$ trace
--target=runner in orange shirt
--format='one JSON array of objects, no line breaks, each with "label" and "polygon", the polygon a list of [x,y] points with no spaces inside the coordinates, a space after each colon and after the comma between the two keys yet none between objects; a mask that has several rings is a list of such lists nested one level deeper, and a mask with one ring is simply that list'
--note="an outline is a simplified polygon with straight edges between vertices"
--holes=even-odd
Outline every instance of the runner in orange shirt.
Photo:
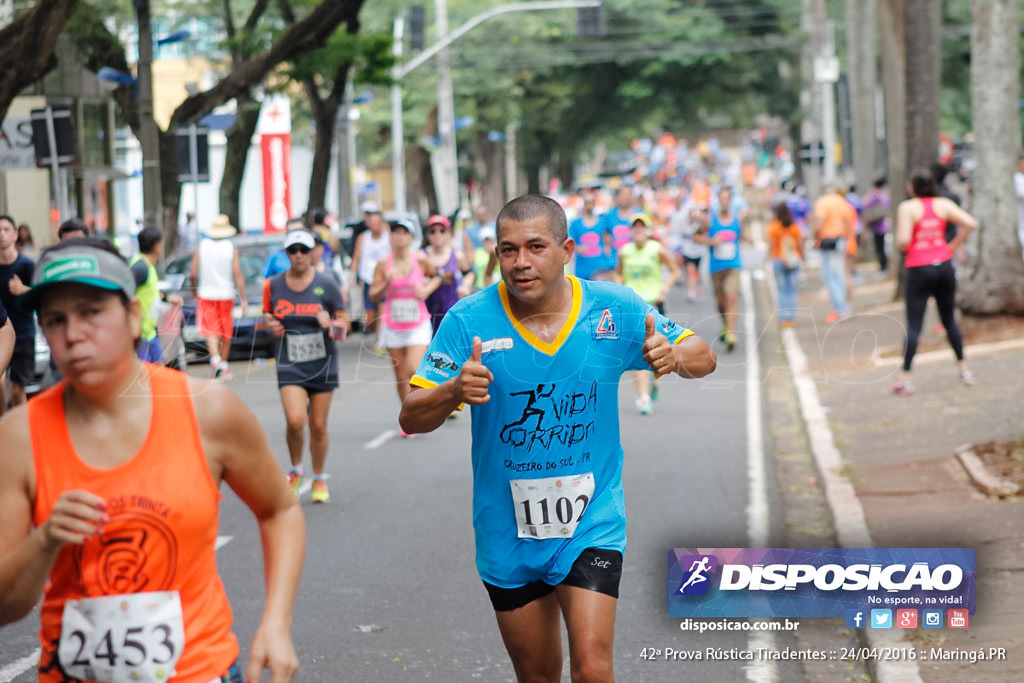
[{"label": "runner in orange shirt", "polygon": [[822,275],[829,293],[833,309],[826,318],[826,322],[834,322],[848,315],[846,292],[846,283],[844,273],[848,237],[856,227],[852,226],[850,213],[852,209],[840,188],[833,186],[815,202],[810,219],[816,246],[821,251],[822,265]]},{"label": "runner in orange shirt", "polygon": [[[133,349],[142,329],[132,273],[123,258],[104,240],[84,238],[63,242],[42,252],[32,288],[18,299],[23,308],[37,311],[40,325],[64,380],[3,418],[0,429],[0,624],[22,619],[42,599],[38,680],[42,682],[140,680],[197,683],[256,681],[269,668],[273,683],[292,682],[298,663],[290,632],[294,600],[304,558],[305,536],[301,510],[283,478],[257,419],[227,387],[139,361]],[[217,571],[215,554],[221,481],[225,481],[254,513],[262,537],[267,600],[244,670],[238,665],[239,645],[231,629],[231,609]]]}]

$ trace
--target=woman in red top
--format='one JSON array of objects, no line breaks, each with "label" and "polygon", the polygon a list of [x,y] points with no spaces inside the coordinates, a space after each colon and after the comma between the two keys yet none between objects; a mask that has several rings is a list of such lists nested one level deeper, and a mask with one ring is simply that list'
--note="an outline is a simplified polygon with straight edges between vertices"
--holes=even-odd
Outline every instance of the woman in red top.
[{"label": "woman in red top", "polygon": [[[977,224],[976,220],[950,200],[938,195],[937,183],[929,170],[921,168],[913,170],[908,188],[911,198],[902,202],[898,207],[896,245],[905,255],[906,276],[905,291],[907,334],[902,370],[891,392],[898,395],[907,395],[913,392],[910,376],[911,365],[917,348],[928,299],[934,296],[942,324],[946,330],[948,342],[956,355],[961,382],[968,386],[975,382],[964,360],[962,335],[955,316],[956,276],[952,261],[953,255]],[[954,223],[959,229],[951,241],[947,242],[945,235],[947,223]]]},{"label": "woman in red top", "polygon": [[267,599],[244,672],[246,680],[260,680],[262,669],[270,669],[273,683],[292,682],[298,663],[290,632],[294,600],[304,557],[305,535],[301,510],[287,486],[255,416],[227,387],[138,361],[134,348],[140,334],[140,309],[131,272],[123,258],[105,241],[83,238],[64,242],[43,252],[32,288],[19,299],[19,305],[37,312],[40,326],[64,380],[3,418],[0,429],[0,625],[21,619],[42,599],[38,679],[47,683],[78,681],[166,680],[172,683],[240,682],[239,646],[231,630],[231,610],[217,571],[214,547],[217,534],[220,482],[226,482],[254,513],[262,536]]}]

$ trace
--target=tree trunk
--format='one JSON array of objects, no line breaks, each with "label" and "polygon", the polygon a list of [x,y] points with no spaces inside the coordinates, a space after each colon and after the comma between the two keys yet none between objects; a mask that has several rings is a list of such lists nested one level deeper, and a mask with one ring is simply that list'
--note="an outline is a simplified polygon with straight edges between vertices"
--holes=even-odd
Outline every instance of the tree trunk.
[{"label": "tree trunk", "polygon": [[220,212],[227,215],[233,225],[240,225],[240,194],[248,155],[259,119],[260,109],[260,102],[256,101],[250,93],[245,93],[236,97],[236,116],[235,121],[226,134],[225,160],[223,174],[219,190]]},{"label": "tree trunk", "polygon": [[[906,198],[907,147],[906,130],[907,122],[905,110],[905,84],[906,80],[905,29],[903,0],[879,0],[878,24],[881,46],[885,125],[887,178],[891,202],[890,222],[895,227],[895,213],[897,205]],[[892,256],[893,269],[897,274],[893,300],[902,299],[903,269],[903,254],[894,249]]]},{"label": "tree trunk", "polygon": [[907,144],[906,149],[908,168],[930,168],[937,160],[939,132],[939,99],[941,68],[941,4],[930,0],[903,0],[904,12],[904,25],[913,29],[904,32],[905,58],[905,113]]},{"label": "tree trunk", "polygon": [[[800,57],[801,79],[802,88],[799,97],[802,113],[799,139],[801,145],[822,142],[822,98],[820,85],[816,82],[814,74],[814,58],[821,54],[824,40],[825,24],[825,0],[802,0],[801,29],[809,38],[803,42]],[[799,155],[795,161],[800,167],[800,175],[805,187],[807,196],[812,202],[822,193],[822,163],[801,162]]]},{"label": "tree trunk", "polygon": [[[326,98],[320,98],[313,83],[306,83],[305,87],[316,125],[310,185],[308,210],[325,207],[328,174],[331,163],[333,142],[335,135],[338,112],[344,98],[345,82],[347,78],[348,66],[334,76],[334,87]],[[339,144],[346,145],[346,140],[340,140]],[[355,160],[349,160],[350,165]],[[339,208],[344,202],[339,202]]]},{"label": "tree trunk", "polygon": [[905,183],[907,166],[906,118],[904,102],[906,69],[905,58],[903,0],[881,0],[879,5],[878,23],[881,42],[884,107],[887,153],[887,177],[893,208],[906,197]]},{"label": "tree trunk", "polygon": [[541,173],[541,169],[539,165],[535,164],[527,164],[525,170],[527,181],[527,194],[539,194],[541,190],[541,181],[540,177]]},{"label": "tree trunk", "polygon": [[77,0],[42,0],[0,31],[0,63],[3,67],[0,71],[0,122],[4,119],[11,102],[23,89],[39,80],[55,66],[54,50],[59,36],[77,4]]},{"label": "tree trunk", "polygon": [[406,148],[406,173],[408,189],[408,210],[423,214],[431,214],[436,211],[437,203],[429,152],[420,145],[414,145]]},{"label": "tree trunk", "polygon": [[176,253],[180,239],[179,234],[178,218],[181,195],[181,184],[177,179],[177,156],[176,136],[172,128],[172,132],[159,131],[159,147],[161,163],[159,171],[161,175],[161,199],[164,242],[164,252],[168,254]]},{"label": "tree trunk", "polygon": [[574,164],[570,161],[565,161],[559,160],[555,167],[555,174],[561,184],[563,191],[570,191],[574,182]]},{"label": "tree trunk", "polygon": [[1018,115],[1019,80],[1019,43],[1018,0],[976,0],[972,6],[971,62],[972,104],[975,138],[974,149],[977,161],[972,184],[974,190],[972,207],[980,227],[968,241],[968,259],[964,274],[959,281],[959,303],[964,312],[977,314],[1024,313],[1024,263],[1017,231],[1017,204],[1013,181],[1021,133]]},{"label": "tree trunk", "polygon": [[480,153],[476,166],[477,175],[481,182],[484,203],[488,208],[492,216],[496,214],[504,204],[505,184],[504,143],[500,142],[493,142],[488,139],[488,133],[481,130],[476,136],[477,147]]},{"label": "tree trunk", "polygon": [[852,129],[852,157],[857,191],[863,196],[869,189],[877,173],[875,123],[876,63],[876,0],[846,0],[846,24]]}]

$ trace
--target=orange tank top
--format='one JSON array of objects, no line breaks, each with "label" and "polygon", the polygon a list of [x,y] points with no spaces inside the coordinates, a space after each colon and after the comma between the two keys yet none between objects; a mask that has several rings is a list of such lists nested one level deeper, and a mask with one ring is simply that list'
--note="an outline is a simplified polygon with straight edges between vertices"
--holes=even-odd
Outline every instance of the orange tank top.
[{"label": "orange tank top", "polygon": [[85,489],[105,499],[110,520],[101,537],[89,539],[85,544],[62,547],[45,590],[41,613],[39,681],[48,683],[75,680],[63,674],[56,654],[65,600],[154,591],[179,591],[185,634],[185,648],[176,666],[172,683],[206,683],[226,672],[238,656],[239,646],[231,629],[231,608],[216,568],[215,547],[221,493],[210,472],[202,445],[186,374],[147,363],[152,399],[152,415],[148,434],[140,450],[128,461],[108,469],[94,469],[77,456],[65,421],[63,381],[36,397],[27,407],[36,480],[33,522],[37,527],[47,519],[59,496],[66,490]]}]

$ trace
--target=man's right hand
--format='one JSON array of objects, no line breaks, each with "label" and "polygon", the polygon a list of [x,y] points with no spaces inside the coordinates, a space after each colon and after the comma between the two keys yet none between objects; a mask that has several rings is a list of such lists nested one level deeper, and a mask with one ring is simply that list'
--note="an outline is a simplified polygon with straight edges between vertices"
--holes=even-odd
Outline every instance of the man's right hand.
[{"label": "man's right hand", "polygon": [[482,343],[480,337],[474,337],[471,357],[463,365],[460,373],[456,380],[455,388],[457,397],[460,402],[472,405],[482,405],[490,400],[489,387],[494,378],[492,373],[482,362]]}]

